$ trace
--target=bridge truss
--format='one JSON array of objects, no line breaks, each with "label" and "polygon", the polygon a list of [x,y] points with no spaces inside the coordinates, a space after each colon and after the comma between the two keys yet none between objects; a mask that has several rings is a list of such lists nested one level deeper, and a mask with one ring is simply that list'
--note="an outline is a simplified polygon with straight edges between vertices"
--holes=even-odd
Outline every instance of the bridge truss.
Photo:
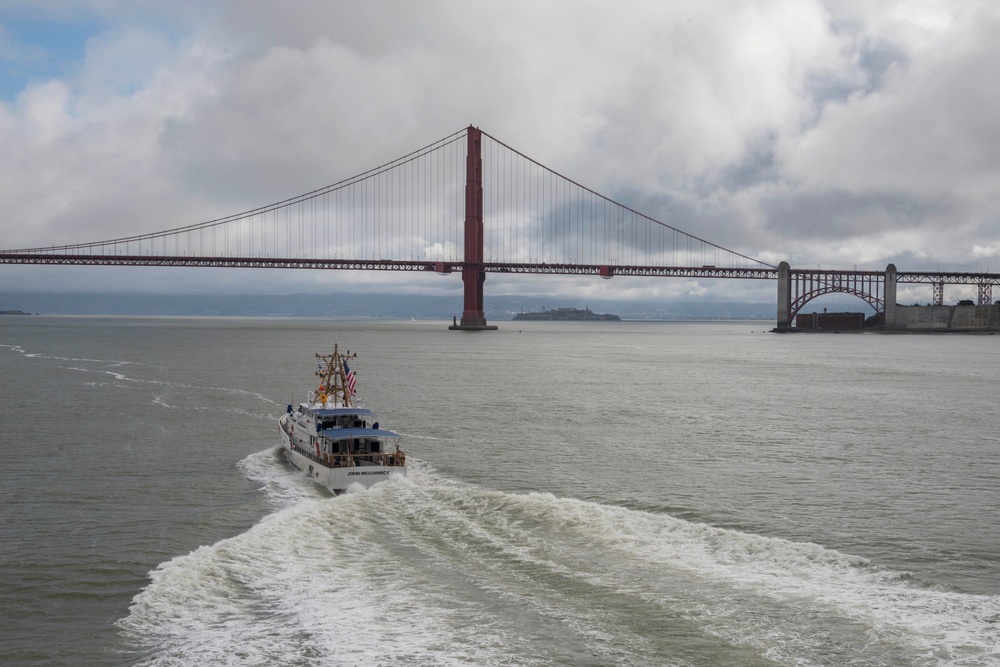
[{"label": "bridge truss", "polygon": [[933,296],[932,301],[933,305],[943,305],[944,295],[944,285],[948,284],[965,285],[976,285],[978,289],[978,305],[988,305],[992,303],[992,286],[1000,284],[1000,275],[989,273],[924,272],[897,272],[897,282],[906,283],[928,283],[932,285]]},{"label": "bridge truss", "polygon": [[842,293],[854,295],[868,303],[885,322],[887,306],[894,306],[896,298],[895,286],[899,283],[930,284],[933,289],[933,305],[943,305],[944,285],[976,285],[978,289],[978,305],[990,305],[992,301],[992,287],[1000,283],[1000,274],[949,272],[898,272],[892,264],[883,271],[792,270],[785,262],[778,267],[776,276],[779,282],[778,327],[790,327],[796,316],[807,303],[825,294]]},{"label": "bridge truss", "polygon": [[830,293],[843,293],[857,296],[866,302],[878,313],[885,313],[885,274],[881,272],[863,271],[851,271],[791,270],[790,275],[791,285],[789,309],[789,322],[794,321],[796,314],[811,300]]}]

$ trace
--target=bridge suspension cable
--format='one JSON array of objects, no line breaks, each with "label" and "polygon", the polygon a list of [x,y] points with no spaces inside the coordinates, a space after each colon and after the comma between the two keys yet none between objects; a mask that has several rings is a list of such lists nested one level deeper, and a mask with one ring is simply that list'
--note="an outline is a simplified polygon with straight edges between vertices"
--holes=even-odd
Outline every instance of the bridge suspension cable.
[{"label": "bridge suspension cable", "polygon": [[[464,225],[467,127],[386,164],[311,192],[260,207],[195,224],[100,241],[0,251],[1,263],[35,263],[372,269],[453,271],[466,262]],[[543,273],[587,273],[605,275],[673,275],[762,278],[772,277],[775,267],[682,231],[577,183],[483,132],[484,139],[482,160],[483,246],[482,261],[484,270]]]},{"label": "bridge suspension cable", "polygon": [[461,211],[464,206],[462,184],[465,165],[464,129],[411,153],[347,179],[301,195],[231,215],[171,229],[92,242],[8,250],[3,254],[150,257],[186,257],[218,260],[213,265],[226,265],[225,258],[241,259],[277,258],[301,260],[427,260],[462,261]]},{"label": "bridge suspension cable", "polygon": [[483,145],[485,248],[484,258],[489,263],[508,264],[611,265],[625,267],[670,267],[748,269],[772,269],[776,267],[682,231],[630,208],[568,178],[483,132],[488,141]]}]

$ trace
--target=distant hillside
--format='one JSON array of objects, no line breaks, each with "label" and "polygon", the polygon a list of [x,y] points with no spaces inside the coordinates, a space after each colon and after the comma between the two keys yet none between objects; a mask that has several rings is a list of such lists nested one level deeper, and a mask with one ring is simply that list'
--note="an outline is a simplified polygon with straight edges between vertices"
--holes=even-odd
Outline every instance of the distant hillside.
[{"label": "distant hillside", "polygon": [[[0,293],[0,309],[52,315],[110,315],[292,317],[438,319],[450,322],[454,316],[461,316],[462,295],[444,296],[372,294],[286,295],[180,295]],[[591,301],[587,304],[595,313],[612,312],[626,320],[774,319],[776,311],[774,303],[631,301]],[[486,315],[488,320],[505,321],[525,312],[545,312],[554,298],[486,295]],[[859,304],[847,302],[843,308],[829,303],[830,310],[857,310]],[[584,303],[570,304],[565,307],[582,308]]]}]

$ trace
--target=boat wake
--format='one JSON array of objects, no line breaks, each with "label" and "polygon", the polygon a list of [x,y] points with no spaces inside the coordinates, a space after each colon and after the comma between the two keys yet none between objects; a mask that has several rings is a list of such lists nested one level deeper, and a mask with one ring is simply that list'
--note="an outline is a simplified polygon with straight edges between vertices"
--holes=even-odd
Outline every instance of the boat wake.
[{"label": "boat wake", "polygon": [[408,478],[396,478],[365,490],[332,498],[285,466],[274,449],[249,456],[240,466],[274,502],[275,512],[244,533],[164,563],[151,574],[151,583],[138,595],[120,627],[150,665],[238,662],[242,664],[554,664],[686,664],[680,656],[710,654],[727,663],[993,664],[1000,659],[1000,597],[967,595],[922,587],[900,573],[883,570],[860,558],[816,546],[717,528],[664,515],[543,494],[510,494],[455,483],[416,461]]},{"label": "boat wake", "polygon": [[[250,398],[268,408],[283,407],[283,405],[258,392],[230,387],[200,386],[154,378],[145,378],[123,373],[116,369],[129,366],[134,370],[161,372],[164,367],[144,362],[69,357],[30,352],[18,345],[0,344],[0,349],[6,349],[27,359],[55,361],[61,369],[82,373],[96,375],[102,379],[83,384],[97,387],[108,386],[129,389],[133,389],[138,386],[146,386],[178,391],[186,395],[208,391],[218,395],[229,395]],[[235,414],[271,421],[275,419],[272,413],[253,412],[245,410],[232,410]],[[151,399],[152,403],[161,407],[173,409],[178,407],[168,403],[163,395],[154,394]],[[77,365],[63,365],[68,363],[79,364],[94,364],[94,367]],[[214,407],[205,409],[218,410]]]}]

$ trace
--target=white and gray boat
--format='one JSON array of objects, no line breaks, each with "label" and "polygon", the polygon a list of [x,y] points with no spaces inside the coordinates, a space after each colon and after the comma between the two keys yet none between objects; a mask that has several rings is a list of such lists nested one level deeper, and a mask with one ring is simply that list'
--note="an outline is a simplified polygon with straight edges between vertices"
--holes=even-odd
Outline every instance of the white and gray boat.
[{"label": "white and gray boat", "polygon": [[332,355],[315,354],[319,362],[315,374],[320,378],[317,390],[309,393],[307,401],[299,404],[298,408],[288,405],[286,413],[279,420],[283,451],[290,464],[303,471],[315,482],[338,494],[347,490],[353,483],[369,487],[394,475],[406,475],[405,454],[399,447],[401,435],[381,428],[374,412],[355,403],[356,378],[347,362],[358,355],[340,354],[336,345]]}]

